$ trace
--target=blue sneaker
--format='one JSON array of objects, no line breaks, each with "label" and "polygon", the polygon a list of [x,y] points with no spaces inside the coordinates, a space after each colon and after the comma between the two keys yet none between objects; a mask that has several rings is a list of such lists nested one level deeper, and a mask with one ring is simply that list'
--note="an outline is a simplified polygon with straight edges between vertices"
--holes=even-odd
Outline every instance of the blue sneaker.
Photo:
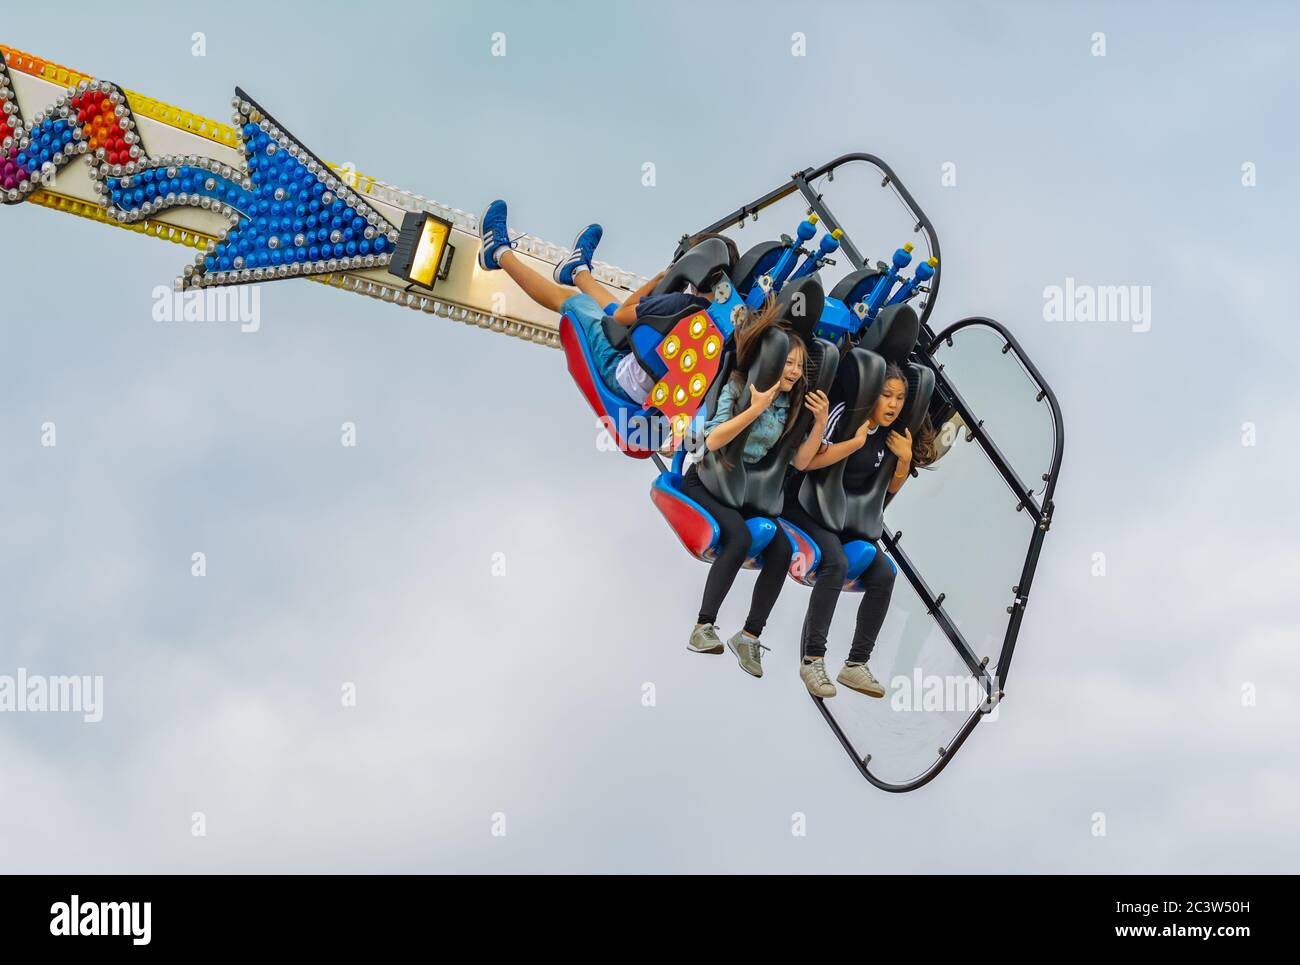
[{"label": "blue sneaker", "polygon": [[501,249],[514,247],[509,238],[507,223],[507,205],[502,199],[491,202],[480,217],[479,226],[481,245],[478,257],[479,266],[486,270],[496,270],[502,268],[496,256]]},{"label": "blue sneaker", "polygon": [[603,228],[598,224],[592,224],[583,229],[575,239],[571,255],[556,266],[553,276],[555,281],[562,285],[571,286],[577,269],[581,267],[591,270],[595,250],[603,235]]}]

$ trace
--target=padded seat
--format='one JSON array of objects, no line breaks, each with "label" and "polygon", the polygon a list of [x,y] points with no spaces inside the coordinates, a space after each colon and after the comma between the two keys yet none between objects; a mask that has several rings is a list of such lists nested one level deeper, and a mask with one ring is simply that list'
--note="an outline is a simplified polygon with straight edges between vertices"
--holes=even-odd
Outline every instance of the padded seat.
[{"label": "padded seat", "polygon": [[[701,505],[682,492],[684,451],[680,450],[675,455],[671,471],[658,475],[651,487],[651,499],[689,553],[699,560],[711,563],[715,557],[721,529],[713,516]],[[761,566],[763,552],[777,534],[777,524],[768,518],[758,517],[745,520],[751,535],[751,543],[744,566],[748,568],[757,568]]]},{"label": "padded seat", "polygon": [[654,410],[633,404],[610,391],[596,371],[594,360],[585,336],[573,319],[566,315],[560,321],[560,338],[570,374],[578,388],[621,451],[634,458],[649,458],[669,437],[670,431],[667,421]]},{"label": "padded seat", "polygon": [[[814,585],[818,566],[821,560],[821,549],[801,528],[781,517],[778,521],[794,548],[790,569],[791,578],[806,586]],[[873,542],[863,540],[851,540],[842,544],[848,563],[843,591],[861,592],[865,589],[860,579],[877,555],[877,549]],[[896,572],[893,562],[886,556],[886,560]]]},{"label": "padded seat", "polygon": [[635,458],[646,458],[659,451],[672,436],[673,424],[685,429],[709,393],[733,336],[732,314],[740,302],[728,280],[729,252],[721,239],[707,239],[680,258],[656,288],[656,294],[679,290],[688,284],[714,293],[714,303],[706,309],[686,309],[674,315],[642,317],[632,326],[621,326],[608,317],[603,320],[605,334],[616,348],[630,351],[655,384],[650,397],[635,405],[609,389],[596,370],[590,347],[580,326],[568,315],[560,318],[560,339],[571,378],[622,452]]},{"label": "padded seat", "polygon": [[[812,426],[813,418],[807,408],[787,415],[796,422],[761,459],[752,464],[745,464],[742,456],[752,424],[720,450],[706,453],[700,463],[699,474],[706,488],[725,505],[738,507],[743,513],[774,518],[780,512],[784,502],[783,489],[786,471],[795,452]],[[824,297],[819,278],[808,276],[786,284],[776,301],[777,318],[803,338],[808,351],[806,367],[810,389],[830,390],[839,360],[839,351],[828,342],[813,339],[811,330],[821,316]],[[780,325],[765,331],[749,372],[749,381],[758,386],[769,386],[780,380],[789,351],[789,337]],[[743,412],[751,403],[751,393],[747,387],[740,392],[733,409],[733,415]]]},{"label": "padded seat", "polygon": [[[786,467],[803,434],[797,429],[771,449],[760,462],[747,466],[741,456],[751,425],[725,447],[723,453],[707,450],[698,468],[700,481],[721,504],[736,507],[746,519],[751,537],[745,567],[761,567],[763,553],[780,528],[774,520],[782,504],[782,484]],[[689,552],[698,559],[711,562],[715,557],[721,528],[706,509],[681,491],[685,450],[678,447],[670,470],[661,474],[651,486],[651,499]],[[779,304],[784,322],[810,330],[814,320],[820,316],[822,293],[818,279],[804,278],[786,286]],[[789,337],[783,329],[774,327],[765,332],[748,376],[757,385],[771,385],[779,381],[788,353]],[[809,378],[814,388],[830,388],[838,360],[838,351],[826,342],[809,343]],[[707,394],[707,405],[702,411],[710,415],[716,411],[717,392]],[[721,363],[719,380],[727,378],[734,360],[725,356]],[[810,428],[812,415],[806,411],[789,416]],[[749,403],[749,389],[744,390],[735,411],[743,411]],[[808,307],[808,316],[791,310],[793,304]],[[723,460],[724,452],[734,461],[728,467]]]}]

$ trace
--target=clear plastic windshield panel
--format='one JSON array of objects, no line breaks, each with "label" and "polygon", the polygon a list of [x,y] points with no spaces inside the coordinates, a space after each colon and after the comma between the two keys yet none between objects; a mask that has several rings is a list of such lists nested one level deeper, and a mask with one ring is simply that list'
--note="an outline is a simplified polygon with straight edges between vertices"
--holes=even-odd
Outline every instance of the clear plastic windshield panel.
[{"label": "clear plastic windshield panel", "polygon": [[1016,510],[1017,498],[976,440],[961,432],[955,435],[950,448],[933,464],[908,481],[885,509],[886,529],[898,540],[898,546],[936,599],[943,594],[942,610],[956,627],[977,660],[987,657],[990,674],[996,670],[1010,618],[1008,611],[1021,576],[1036,520],[1031,513]]},{"label": "clear plastic windshield panel", "polygon": [[1014,350],[1003,350],[1007,343],[997,330],[977,324],[959,329],[939,342],[931,355],[945,377],[961,396],[1022,482],[1035,493],[1041,495],[1046,485],[1043,476],[1049,472],[1055,448],[1055,425],[1048,400],[1039,398],[1041,389],[1023,366]]},{"label": "clear plastic windshield panel", "polygon": [[[838,695],[823,704],[870,773],[885,784],[902,785],[917,780],[937,765],[969,718],[984,700],[987,693],[900,571],[887,616],[869,664],[886,689],[885,699],[874,699],[840,687]],[[833,677],[836,665],[846,653],[858,607],[863,600],[863,594],[842,594],[829,640],[828,666]]]},{"label": "clear plastic windshield panel", "polygon": [[[821,175],[811,185],[869,264],[890,260],[894,251],[908,241],[915,245],[912,267],[931,256],[926,235],[914,231],[916,220],[899,195],[894,185],[882,186],[883,173],[871,163],[851,160],[834,169],[833,176]],[[748,219],[743,228],[731,227],[723,232],[736,241],[741,253],[761,241],[779,240],[783,234],[794,237],[798,224],[808,216],[809,200],[796,189],[789,195],[763,209],[757,220]],[[839,280],[855,269],[842,249],[834,253],[818,273],[828,295]],[[805,250],[816,251],[825,229],[819,225],[815,236],[804,244]],[[911,275],[911,267],[904,274]]]},{"label": "clear plastic windshield panel", "polygon": [[[734,241],[742,255],[752,247],[763,242],[780,241],[783,235],[794,237],[800,223],[808,217],[808,202],[802,193],[796,190],[786,197],[772,203],[760,212],[757,219],[750,217],[740,227],[732,226],[722,232]],[[829,293],[838,279],[854,269],[842,252],[837,252],[829,258],[834,264],[825,264],[819,273],[825,291]],[[816,251],[825,229],[818,224],[814,237],[803,245],[806,251]]]},{"label": "clear plastic windshield panel", "polygon": [[[962,431],[934,466],[908,481],[884,512],[887,532],[897,539],[897,550],[937,599],[942,594],[942,610],[970,649],[969,661],[931,613],[901,569],[896,580],[888,614],[870,664],[888,692],[883,700],[864,699],[846,690],[826,705],[860,758],[871,755],[867,767],[877,779],[894,785],[911,783],[935,765],[986,697],[1000,657],[1010,619],[1009,611],[1036,522],[1030,513],[1016,510],[1016,497],[976,440],[968,440]],[[842,595],[830,644],[845,647],[853,625],[841,611],[859,605],[861,595]],[[971,668],[987,658],[986,674]]]}]

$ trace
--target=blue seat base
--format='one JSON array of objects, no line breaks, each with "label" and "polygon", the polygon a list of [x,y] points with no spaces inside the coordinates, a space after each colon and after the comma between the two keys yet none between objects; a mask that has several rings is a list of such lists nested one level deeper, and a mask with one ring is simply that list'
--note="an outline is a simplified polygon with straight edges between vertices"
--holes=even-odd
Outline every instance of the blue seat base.
[{"label": "blue seat base", "polygon": [[[651,486],[651,498],[688,551],[698,559],[711,563],[715,557],[720,537],[720,528],[712,515],[702,506],[681,491],[682,475],[676,472],[664,472],[657,477]],[[777,524],[771,519],[758,517],[745,520],[751,539],[745,564],[746,568],[757,568],[762,566],[762,554],[777,533]]]},{"label": "blue seat base", "polygon": [[[790,571],[791,578],[804,585],[811,586],[815,583],[817,570],[821,560],[821,549],[801,528],[781,517],[778,522],[786,532],[794,549]],[[877,555],[877,549],[873,542],[863,540],[855,540],[842,543],[848,565],[843,590],[861,592],[865,589],[860,579]],[[886,561],[896,571],[893,561],[886,556]]]}]

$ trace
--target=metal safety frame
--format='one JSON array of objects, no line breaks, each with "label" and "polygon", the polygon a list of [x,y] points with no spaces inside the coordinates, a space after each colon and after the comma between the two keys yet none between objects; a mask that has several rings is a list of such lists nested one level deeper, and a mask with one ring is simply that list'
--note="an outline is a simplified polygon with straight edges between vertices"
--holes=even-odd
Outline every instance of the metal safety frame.
[{"label": "metal safety frame", "polygon": [[[914,219],[913,231],[923,234],[939,263],[927,289],[920,317],[922,327],[912,359],[934,370],[937,394],[963,417],[969,438],[978,442],[1017,500],[1017,511],[1028,512],[1034,524],[1021,575],[1008,608],[1009,619],[997,667],[991,677],[985,662],[979,659],[943,606],[944,594],[936,595],[901,546],[902,536],[886,528],[881,541],[960,657],[983,687],[986,698],[981,707],[971,713],[948,746],[941,749],[937,760],[922,775],[900,785],[883,780],[871,772],[869,755],[856,749],[825,700],[811,698],[863,777],[878,789],[899,793],[921,788],[941,772],[979,723],[1001,700],[1042,545],[1052,521],[1055,490],[1063,454],[1064,432],[1060,409],[1052,389],[1006,327],[989,317],[967,317],[936,333],[928,324],[937,300],[943,266],[938,238],[931,222],[888,164],[872,154],[851,152],[822,165],[791,174],[789,181],[700,230],[714,233],[742,225],[764,209],[798,192],[828,231],[841,229],[840,248],[855,270],[870,267],[848,230],[836,217],[814,184],[824,176],[833,182],[835,171],[847,164],[864,163],[874,166],[881,176],[881,187],[892,188]],[[1012,352],[1039,390],[1038,399],[1047,401],[1054,427],[1054,446],[1041,501],[1035,499],[1035,488],[1025,483],[986,432],[981,421],[950,381],[932,354],[956,332],[973,326],[993,329],[1004,341],[1003,353]]]}]

